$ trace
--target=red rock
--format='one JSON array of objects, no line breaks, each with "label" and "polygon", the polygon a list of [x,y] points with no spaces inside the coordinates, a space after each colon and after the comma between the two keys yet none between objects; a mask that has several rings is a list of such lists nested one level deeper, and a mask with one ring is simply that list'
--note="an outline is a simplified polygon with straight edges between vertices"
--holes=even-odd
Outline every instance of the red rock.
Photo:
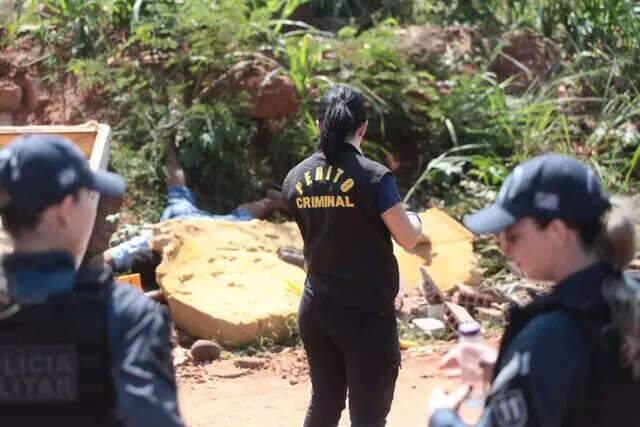
[{"label": "red rock", "polygon": [[543,74],[555,60],[557,54],[551,47],[546,45],[542,37],[529,30],[515,32],[508,39],[502,51],[502,55],[497,58],[492,65],[491,69],[498,77],[499,81],[505,80],[514,76],[517,78],[511,83],[521,86],[525,86],[536,78]]},{"label": "red rock", "polygon": [[297,112],[299,108],[299,102],[294,85],[289,77],[274,73],[272,69],[275,65],[269,57],[263,57],[251,62],[237,64],[223,77],[217,81],[203,94],[204,98],[216,97],[218,92],[230,91],[233,95],[243,92],[248,94],[251,107],[250,116],[255,119],[273,119],[282,118]]},{"label": "red rock", "polygon": [[18,85],[11,81],[3,80],[5,81],[0,81],[0,111],[18,111],[20,108],[22,100],[22,89]]},{"label": "red rock", "polygon": [[212,341],[206,340],[198,340],[191,346],[191,355],[195,361],[206,362],[216,360],[220,355],[222,349],[218,344]]}]

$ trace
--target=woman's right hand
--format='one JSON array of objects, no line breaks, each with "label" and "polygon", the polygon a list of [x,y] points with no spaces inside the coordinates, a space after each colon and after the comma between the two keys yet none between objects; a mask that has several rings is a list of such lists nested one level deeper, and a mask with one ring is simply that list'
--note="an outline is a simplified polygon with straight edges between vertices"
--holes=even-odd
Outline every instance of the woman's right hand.
[{"label": "woman's right hand", "polygon": [[[480,367],[483,369],[485,382],[490,383],[497,358],[498,353],[494,348],[482,343],[480,343],[468,349],[468,351],[478,351],[477,360],[480,360]],[[438,368],[444,371],[445,375],[451,377],[461,377],[461,371],[459,362],[460,352],[460,348],[456,346],[444,355],[439,364]]]}]

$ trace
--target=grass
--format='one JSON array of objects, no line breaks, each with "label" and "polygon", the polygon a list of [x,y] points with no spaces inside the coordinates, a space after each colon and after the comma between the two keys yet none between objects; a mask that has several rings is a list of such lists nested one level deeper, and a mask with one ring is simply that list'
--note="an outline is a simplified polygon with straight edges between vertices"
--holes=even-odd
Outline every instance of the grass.
[{"label": "grass", "polygon": [[[407,202],[419,208],[440,203],[455,219],[494,200],[495,192],[514,165],[542,152],[553,151],[574,155],[593,167],[611,193],[636,189],[640,176],[640,65],[640,22],[636,3],[630,0],[490,0],[483,2],[348,0],[308,2],[323,28],[290,20],[293,12],[304,0],[253,0],[239,4],[236,0],[164,2],[26,1],[23,14],[12,13],[7,36],[0,43],[10,47],[25,37],[48,58],[35,66],[42,83],[55,87],[61,79],[73,73],[83,89],[92,89],[109,101],[102,117],[85,117],[113,123],[114,137],[111,167],[129,182],[128,208],[138,223],[156,222],[164,205],[163,143],[169,127],[174,126],[186,171],[194,187],[208,194],[205,207],[223,213],[241,202],[259,197],[266,182],[280,182],[288,169],[317,148],[317,129],[312,115],[321,92],[334,83],[351,83],[364,94],[370,114],[367,153],[382,161],[397,155],[399,144],[411,144],[417,153],[413,166],[401,188]],[[248,94],[223,84],[225,75],[259,59],[265,68],[264,84],[274,75],[288,76],[300,101],[300,111],[286,118],[260,123],[249,116]],[[426,62],[414,61],[398,50],[397,30],[412,24],[443,25],[455,22],[460,32],[472,29],[483,36],[458,58],[449,50]],[[516,75],[500,81],[494,71],[495,59],[505,56],[511,35],[528,30],[554,55],[544,64],[546,71],[537,75],[521,60],[512,59],[528,79]],[[491,239],[475,243],[488,279],[496,281],[505,279],[504,260]],[[256,150],[259,125],[268,125],[272,135],[260,150]],[[237,351],[254,352],[273,344],[264,342]],[[422,339],[406,328],[401,332],[407,339]],[[97,13],[86,13],[86,4]]]}]

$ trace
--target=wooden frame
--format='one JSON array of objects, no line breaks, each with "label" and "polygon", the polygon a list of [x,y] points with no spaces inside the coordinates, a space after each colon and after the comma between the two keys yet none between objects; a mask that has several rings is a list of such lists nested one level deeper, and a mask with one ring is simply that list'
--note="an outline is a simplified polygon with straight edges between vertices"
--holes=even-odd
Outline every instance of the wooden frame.
[{"label": "wooden frame", "polygon": [[[38,126],[0,126],[0,148],[5,146],[17,137],[28,134],[52,134],[67,138],[75,144],[83,151],[89,162],[89,165],[92,170],[106,170],[108,165],[109,157],[109,145],[111,134],[111,128],[107,125],[92,121],[84,124],[72,126],[60,125]],[[99,197],[95,197],[94,202],[96,206],[99,201]]]}]

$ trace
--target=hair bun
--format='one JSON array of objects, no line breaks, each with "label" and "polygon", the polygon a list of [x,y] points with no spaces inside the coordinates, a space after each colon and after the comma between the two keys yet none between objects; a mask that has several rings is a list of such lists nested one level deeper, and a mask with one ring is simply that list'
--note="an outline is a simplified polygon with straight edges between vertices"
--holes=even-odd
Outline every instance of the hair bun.
[{"label": "hair bun", "polygon": [[605,227],[606,236],[610,249],[610,255],[609,260],[616,268],[625,269],[634,258],[636,250],[635,239],[635,226],[625,206],[614,203],[612,210],[608,215]]}]

